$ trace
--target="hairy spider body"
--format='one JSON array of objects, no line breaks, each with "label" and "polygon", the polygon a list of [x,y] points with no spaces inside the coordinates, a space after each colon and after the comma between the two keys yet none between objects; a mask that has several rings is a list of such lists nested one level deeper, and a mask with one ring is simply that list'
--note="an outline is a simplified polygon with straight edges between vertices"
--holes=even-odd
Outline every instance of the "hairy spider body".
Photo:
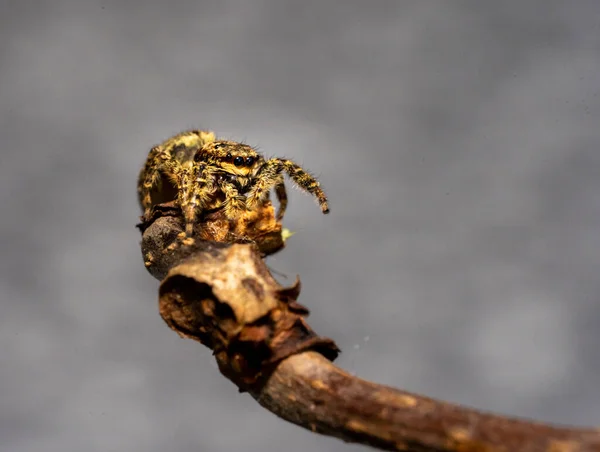
[{"label": "hairy spider body", "polygon": [[246,211],[256,209],[269,199],[269,193],[273,188],[279,202],[277,220],[281,220],[287,207],[287,195],[284,183],[285,173],[302,189],[316,197],[323,213],[329,213],[327,197],[314,177],[291,160],[278,158],[266,159],[249,145],[227,140],[218,140],[211,131],[190,130],[179,134],[152,148],[138,179],[138,197],[145,216],[149,215],[153,205],[175,199],[179,203],[184,216],[186,236],[191,236],[200,214],[222,208],[227,219],[235,220]]}]

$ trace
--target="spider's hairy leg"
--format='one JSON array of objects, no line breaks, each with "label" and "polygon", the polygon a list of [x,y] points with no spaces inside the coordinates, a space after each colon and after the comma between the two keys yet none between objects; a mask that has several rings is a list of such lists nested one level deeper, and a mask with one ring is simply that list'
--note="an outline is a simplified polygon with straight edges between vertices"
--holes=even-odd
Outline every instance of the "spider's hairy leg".
[{"label": "spider's hairy leg", "polygon": [[281,178],[279,182],[275,185],[275,193],[277,197],[278,203],[279,201],[279,206],[276,217],[277,221],[281,221],[287,208],[288,200],[286,189],[283,178]]},{"label": "spider's hairy leg", "polygon": [[237,219],[241,214],[247,210],[246,197],[240,194],[237,188],[231,183],[227,181],[220,181],[219,187],[225,196],[225,199],[223,205],[225,216],[230,219]]},{"label": "spider's hairy leg", "polygon": [[153,189],[159,185],[161,180],[161,171],[165,163],[169,158],[169,154],[160,146],[155,146],[150,150],[145,164],[139,174],[137,187],[138,195],[138,199],[141,207],[144,212],[144,215],[148,215],[152,206],[151,194]]},{"label": "spider's hairy leg", "polygon": [[328,200],[323,190],[321,189],[320,184],[315,178],[315,177],[291,160],[280,160],[284,170],[295,183],[302,189],[316,197],[322,212],[325,214],[329,213]]},{"label": "spider's hairy leg", "polygon": [[187,168],[182,173],[179,182],[181,188],[178,194],[179,202],[184,218],[185,228],[185,232],[188,237],[192,236],[194,227],[197,221],[197,213],[207,206],[211,199],[211,197],[214,192],[214,186],[211,175],[207,169],[206,165],[204,163]]},{"label": "spider's hairy leg", "polygon": [[[266,198],[268,191],[273,187],[281,183],[281,173],[284,172],[302,189],[316,197],[323,213],[329,213],[329,210],[327,198],[319,183],[313,176],[291,160],[274,158],[265,162],[256,177],[257,181],[248,193],[248,206],[252,208]],[[284,200],[282,207],[287,204]]]},{"label": "spider's hairy leg", "polygon": [[247,194],[247,205],[250,210],[254,209],[268,198],[270,189],[283,184],[283,179],[281,173],[281,169],[276,165],[271,164],[272,160],[265,162],[256,175],[256,179]]}]

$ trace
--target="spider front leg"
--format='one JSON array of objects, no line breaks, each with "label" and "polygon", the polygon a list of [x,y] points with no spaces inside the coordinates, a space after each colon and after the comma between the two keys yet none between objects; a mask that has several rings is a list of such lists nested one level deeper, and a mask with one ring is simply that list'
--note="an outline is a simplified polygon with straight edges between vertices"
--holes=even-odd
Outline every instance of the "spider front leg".
[{"label": "spider front leg", "polygon": [[276,158],[267,161],[260,169],[256,176],[257,180],[247,195],[248,200],[247,204],[250,210],[266,199],[271,188],[275,187],[277,196],[280,201],[280,210],[278,213],[278,218],[282,217],[287,205],[287,194],[279,187],[283,184],[282,173],[285,172],[300,188],[316,197],[321,209],[324,214],[329,213],[329,210],[327,198],[319,183],[313,176],[291,160],[287,160]]},{"label": "spider front leg", "polygon": [[180,173],[179,183],[180,189],[178,194],[178,198],[184,218],[185,228],[185,232],[188,237],[192,236],[194,227],[197,222],[198,212],[203,210],[210,202],[215,191],[214,181],[214,177],[208,170],[207,165],[203,163],[199,165],[187,168]]},{"label": "spider front leg", "polygon": [[269,198],[269,191],[273,185],[279,206],[276,217],[276,221],[281,221],[287,208],[288,200],[286,188],[284,183],[284,179],[282,174],[275,175],[274,183],[271,177],[265,177],[260,173],[258,173],[256,181],[250,190],[247,197],[247,207],[252,210]]},{"label": "spider front leg", "polygon": [[243,213],[247,211],[246,197],[240,194],[235,185],[225,179],[221,179],[218,183],[220,189],[226,198],[222,203],[225,215],[229,219],[235,220]]}]

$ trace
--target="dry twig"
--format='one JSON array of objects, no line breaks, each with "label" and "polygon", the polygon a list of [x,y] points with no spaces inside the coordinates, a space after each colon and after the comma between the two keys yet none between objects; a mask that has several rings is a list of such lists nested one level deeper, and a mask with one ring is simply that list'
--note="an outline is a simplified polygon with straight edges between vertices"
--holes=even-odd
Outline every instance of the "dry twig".
[{"label": "dry twig", "polygon": [[[332,364],[339,351],[333,341],[316,335],[304,320],[309,311],[296,302],[300,287],[299,282],[288,288],[281,287],[270,274],[261,258],[282,248],[281,227],[275,220],[272,207],[267,205],[236,229],[217,215],[207,219],[195,234],[205,240],[183,238],[180,212],[174,205],[158,205],[152,218],[147,218],[141,228],[143,234],[142,249],[147,268],[158,279],[162,280],[159,296],[160,314],[169,326],[182,336],[199,341],[213,350],[221,372],[243,391],[248,392],[263,406],[281,418],[313,431],[386,450],[433,451],[544,451],[551,452],[600,451],[600,430],[559,427],[487,414],[365,381],[347,373]],[[229,235],[250,237],[256,244],[228,244],[213,242]]]}]

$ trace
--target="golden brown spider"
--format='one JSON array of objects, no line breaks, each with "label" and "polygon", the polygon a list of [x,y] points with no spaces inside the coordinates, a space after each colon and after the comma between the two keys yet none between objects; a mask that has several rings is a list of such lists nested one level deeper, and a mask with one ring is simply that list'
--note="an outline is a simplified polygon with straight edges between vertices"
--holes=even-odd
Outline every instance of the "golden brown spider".
[{"label": "golden brown spider", "polygon": [[200,214],[222,208],[227,218],[234,220],[246,211],[255,209],[268,199],[270,190],[274,188],[279,202],[278,221],[282,219],[287,206],[287,197],[283,176],[285,172],[300,188],[316,197],[323,213],[329,212],[327,199],[317,180],[293,161],[279,158],[266,159],[250,146],[238,142],[216,139],[214,133],[207,131],[191,130],[179,134],[152,148],[138,179],[138,196],[144,215],[148,217],[153,205],[176,199],[183,212],[186,236],[191,236]]}]

